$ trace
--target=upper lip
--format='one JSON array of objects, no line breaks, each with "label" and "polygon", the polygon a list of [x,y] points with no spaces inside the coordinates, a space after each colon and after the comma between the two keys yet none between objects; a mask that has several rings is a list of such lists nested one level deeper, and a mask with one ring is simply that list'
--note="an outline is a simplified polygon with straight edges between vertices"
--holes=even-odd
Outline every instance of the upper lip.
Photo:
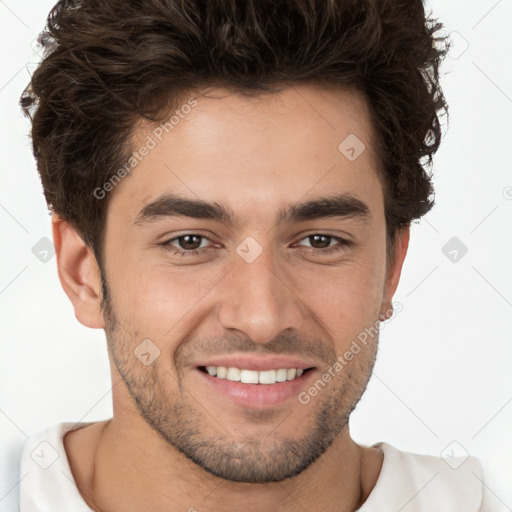
[{"label": "upper lip", "polygon": [[242,369],[257,371],[276,370],[285,368],[288,369],[292,368],[304,370],[315,366],[314,362],[291,356],[266,356],[245,354],[247,355],[240,355],[220,356],[200,362],[197,366],[202,367],[212,366],[235,367]]}]

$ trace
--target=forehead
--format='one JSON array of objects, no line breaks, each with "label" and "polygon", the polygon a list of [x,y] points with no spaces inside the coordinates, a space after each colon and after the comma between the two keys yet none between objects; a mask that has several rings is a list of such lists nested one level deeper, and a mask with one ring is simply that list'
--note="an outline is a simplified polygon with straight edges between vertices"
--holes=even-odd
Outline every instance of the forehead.
[{"label": "forehead", "polygon": [[127,202],[139,209],[162,194],[170,192],[191,198],[216,201],[236,210],[243,207],[263,216],[262,205],[289,204],[319,195],[349,192],[355,195],[378,196],[382,193],[367,103],[357,91],[341,88],[302,84],[286,87],[277,92],[249,96],[222,88],[216,88],[183,95],[177,105],[161,125],[139,124],[131,143],[135,153],[145,146],[152,146],[139,161],[130,176],[116,188],[112,203]]}]

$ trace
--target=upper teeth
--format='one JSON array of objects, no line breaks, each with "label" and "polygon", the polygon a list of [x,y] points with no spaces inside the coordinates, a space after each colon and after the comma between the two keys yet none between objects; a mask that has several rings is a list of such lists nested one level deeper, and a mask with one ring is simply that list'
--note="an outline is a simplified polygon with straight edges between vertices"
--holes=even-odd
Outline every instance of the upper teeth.
[{"label": "upper teeth", "polygon": [[208,366],[205,368],[209,374],[218,378],[226,379],[231,381],[254,384],[273,384],[277,382],[284,382],[288,380],[292,380],[303,375],[303,369],[287,368],[274,370],[258,371],[236,368],[238,367]]}]

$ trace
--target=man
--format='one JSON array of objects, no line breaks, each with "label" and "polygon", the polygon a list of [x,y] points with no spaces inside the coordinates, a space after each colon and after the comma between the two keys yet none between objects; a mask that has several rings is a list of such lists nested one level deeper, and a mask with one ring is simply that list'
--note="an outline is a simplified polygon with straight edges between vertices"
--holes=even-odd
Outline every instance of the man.
[{"label": "man", "polygon": [[353,442],[347,422],[369,381],[377,352],[379,324],[393,316],[393,300],[409,241],[409,224],[432,208],[432,184],[422,164],[430,162],[440,142],[439,114],[447,108],[437,78],[443,51],[435,37],[440,25],[426,18],[421,1],[329,0],[319,1],[108,1],[60,1],[49,17],[45,43],[49,49],[21,101],[26,112],[32,116],[34,150],[47,201],[53,211],[53,232],[60,280],[82,325],[105,330],[112,375],[114,417],[98,423],[64,423],[43,431],[26,444],[22,464],[20,511],[275,511],[481,510],[482,490],[480,463],[471,457],[455,471],[439,458],[405,453],[384,442],[367,448]]}]

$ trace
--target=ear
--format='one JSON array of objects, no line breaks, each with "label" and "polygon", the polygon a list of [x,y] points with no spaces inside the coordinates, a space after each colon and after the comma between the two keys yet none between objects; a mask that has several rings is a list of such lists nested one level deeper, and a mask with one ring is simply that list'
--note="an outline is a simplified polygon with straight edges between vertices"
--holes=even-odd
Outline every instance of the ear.
[{"label": "ear", "polygon": [[408,249],[410,234],[410,228],[407,226],[396,233],[394,246],[393,250],[394,258],[392,263],[387,270],[384,292],[380,317],[382,321],[390,318],[393,314],[393,310],[392,299],[397,288],[401,274],[402,268]]},{"label": "ear", "polygon": [[92,328],[104,328],[104,321],[101,309],[101,274],[95,256],[70,224],[63,220],[57,215],[52,216],[52,229],[57,261],[58,273],[62,287],[72,303],[74,308],[76,317],[84,326]]}]

